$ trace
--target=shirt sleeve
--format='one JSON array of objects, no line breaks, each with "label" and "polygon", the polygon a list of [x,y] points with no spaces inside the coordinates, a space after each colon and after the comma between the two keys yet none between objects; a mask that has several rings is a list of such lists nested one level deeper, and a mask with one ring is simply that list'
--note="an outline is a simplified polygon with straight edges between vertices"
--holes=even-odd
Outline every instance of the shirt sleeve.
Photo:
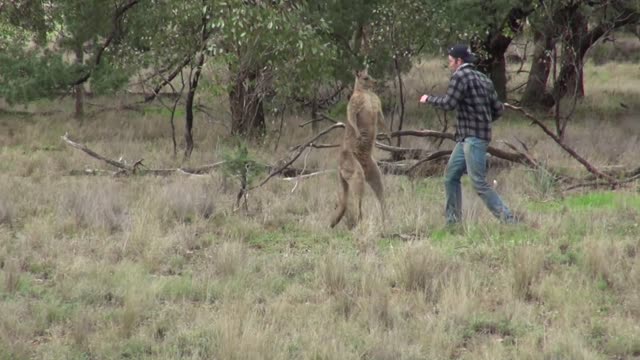
[{"label": "shirt sleeve", "polygon": [[429,96],[427,101],[431,104],[446,111],[450,111],[456,109],[464,91],[464,84],[461,77],[457,75],[453,75],[450,81],[447,92],[445,96]]}]

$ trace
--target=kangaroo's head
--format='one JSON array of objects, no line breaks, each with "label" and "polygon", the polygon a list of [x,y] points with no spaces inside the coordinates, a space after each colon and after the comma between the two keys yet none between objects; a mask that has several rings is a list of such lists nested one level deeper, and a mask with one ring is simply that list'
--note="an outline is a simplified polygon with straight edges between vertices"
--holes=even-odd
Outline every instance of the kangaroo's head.
[{"label": "kangaroo's head", "polygon": [[368,69],[365,68],[364,70],[356,71],[355,74],[355,83],[354,90],[372,90],[376,85],[377,81],[368,74]]}]

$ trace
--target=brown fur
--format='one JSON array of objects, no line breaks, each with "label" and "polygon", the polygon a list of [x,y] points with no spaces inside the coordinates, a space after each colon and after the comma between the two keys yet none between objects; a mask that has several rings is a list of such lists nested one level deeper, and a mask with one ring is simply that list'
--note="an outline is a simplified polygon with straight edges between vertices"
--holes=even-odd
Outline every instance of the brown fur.
[{"label": "brown fur", "polygon": [[[384,225],[386,214],[383,185],[381,173],[375,161],[372,157],[372,153],[377,133],[377,127],[379,123],[381,128],[385,128],[380,99],[372,90],[375,82],[368,74],[367,69],[356,74],[354,90],[347,107],[348,117],[342,146],[339,155],[339,166],[338,170],[342,191],[337,210],[330,224],[332,228],[338,224],[347,211],[352,196],[357,205],[355,222],[360,221],[362,216],[362,200],[365,181],[370,185],[375,194],[380,206],[382,221]],[[350,221],[349,227],[353,227],[355,223]]]}]

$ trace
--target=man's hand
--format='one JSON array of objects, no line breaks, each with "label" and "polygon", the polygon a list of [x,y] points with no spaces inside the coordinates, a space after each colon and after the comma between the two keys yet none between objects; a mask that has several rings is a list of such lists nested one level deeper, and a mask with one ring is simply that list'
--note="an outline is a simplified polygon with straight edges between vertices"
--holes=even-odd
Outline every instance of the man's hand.
[{"label": "man's hand", "polygon": [[425,94],[426,95],[422,95],[422,96],[419,101],[421,102],[419,103],[426,103],[427,101],[429,96]]}]

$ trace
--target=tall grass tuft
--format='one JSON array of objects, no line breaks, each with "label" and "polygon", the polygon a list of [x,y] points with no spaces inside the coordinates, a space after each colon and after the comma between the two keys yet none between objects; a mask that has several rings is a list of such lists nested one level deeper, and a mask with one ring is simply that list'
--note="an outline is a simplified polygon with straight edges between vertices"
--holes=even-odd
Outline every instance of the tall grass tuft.
[{"label": "tall grass tuft", "polygon": [[161,218],[170,223],[173,222],[192,223],[199,218],[208,219],[215,214],[216,206],[216,198],[217,194],[210,181],[201,181],[204,179],[175,178],[163,186],[158,198],[156,200],[154,205]]},{"label": "tall grass tuft", "polygon": [[626,284],[625,278],[629,275],[629,270],[622,245],[607,241],[590,239],[584,243],[584,266],[586,270],[598,284],[598,286],[607,288],[610,287],[621,288],[632,284]]},{"label": "tall grass tuft", "polygon": [[21,275],[21,271],[17,260],[11,259],[7,261],[6,260],[3,268],[4,276],[3,291],[9,294],[15,293],[17,291],[19,284]]},{"label": "tall grass tuft", "polygon": [[92,179],[92,181],[82,181],[75,183],[67,184],[66,187],[59,196],[57,209],[59,217],[65,222],[73,225],[78,229],[93,229],[111,232],[121,231],[127,224],[129,220],[123,187],[107,179],[101,180]]},{"label": "tall grass tuft", "polygon": [[348,284],[348,275],[349,267],[346,259],[343,255],[338,253],[334,250],[328,252],[321,260],[321,264],[319,268],[319,277],[322,285],[327,293],[334,295],[344,292],[347,288]]},{"label": "tall grass tuft", "polygon": [[515,250],[515,254],[512,261],[513,287],[514,294],[519,298],[526,301],[532,300],[534,296],[532,288],[533,289],[536,281],[543,270],[544,260],[544,251],[538,247],[528,246],[523,246]]},{"label": "tall grass tuft", "polygon": [[454,281],[454,276],[457,270],[458,266],[454,259],[444,254],[440,249],[426,245],[421,244],[417,245],[414,244],[406,247],[397,257],[395,266],[397,278],[396,279],[401,286],[410,291],[417,291],[423,293],[428,301],[437,302],[441,295],[442,290],[449,282]]},{"label": "tall grass tuft", "polygon": [[247,254],[246,246],[242,243],[237,241],[223,242],[215,251],[213,258],[213,266],[217,274],[223,276],[232,276],[242,271],[246,264]]},{"label": "tall grass tuft", "polygon": [[14,210],[11,204],[6,200],[2,197],[2,194],[0,194],[0,226],[5,225],[10,226],[14,220],[15,214],[14,215]]}]

